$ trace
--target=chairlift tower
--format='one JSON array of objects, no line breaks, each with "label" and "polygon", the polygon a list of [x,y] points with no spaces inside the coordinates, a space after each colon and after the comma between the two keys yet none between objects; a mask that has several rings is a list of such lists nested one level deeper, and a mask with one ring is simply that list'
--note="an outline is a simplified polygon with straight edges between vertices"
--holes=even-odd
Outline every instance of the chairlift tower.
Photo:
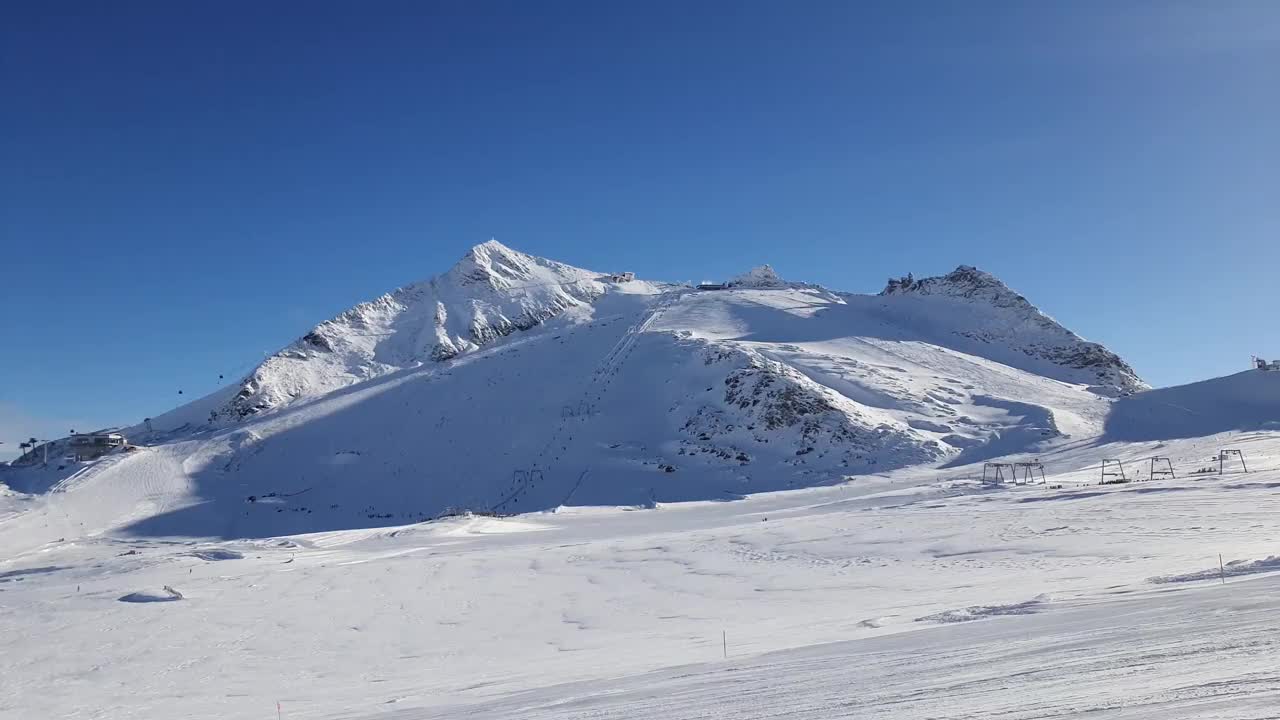
[{"label": "chairlift tower", "polygon": [[1161,456],[1155,456],[1149,459],[1150,466],[1149,479],[1153,480],[1159,477],[1176,478],[1170,458]]},{"label": "chairlift tower", "polygon": [[[1104,459],[1102,462],[1100,484],[1120,484],[1129,482],[1120,459]],[[1109,481],[1108,478],[1114,478]]]},{"label": "chairlift tower", "polygon": [[1235,458],[1240,464],[1244,473],[1248,473],[1247,465],[1242,451],[1238,449],[1221,449],[1217,457],[1218,463],[1218,475],[1223,475],[1228,458]]},{"label": "chairlift tower", "polygon": [[1014,466],[1008,463],[984,463],[982,480],[984,484],[1004,484],[1006,481],[1005,471],[1009,471],[1013,478],[1016,483],[1016,475]]},{"label": "chairlift tower", "polygon": [[1021,484],[1033,484],[1035,480],[1035,472],[1038,471],[1040,475],[1040,484],[1047,484],[1047,480],[1043,463],[1037,461],[1032,462],[1021,462],[1013,464],[1013,475],[1015,484],[1019,484],[1018,470],[1022,470],[1023,475]]}]

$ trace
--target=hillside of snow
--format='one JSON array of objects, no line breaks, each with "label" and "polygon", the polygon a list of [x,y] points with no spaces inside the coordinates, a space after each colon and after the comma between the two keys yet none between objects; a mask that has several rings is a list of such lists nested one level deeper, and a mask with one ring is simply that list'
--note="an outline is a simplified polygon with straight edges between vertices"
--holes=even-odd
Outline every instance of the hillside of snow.
[{"label": "hillside of snow", "polygon": [[1157,389],[1127,397],[1114,404],[1106,422],[1106,436],[1111,439],[1133,441],[1199,437],[1234,431],[1280,430],[1280,372],[1251,370],[1224,377],[1211,379],[1176,387]]},{"label": "hillside of snow", "polygon": [[[546,719],[851,718],[962,720],[978,717],[1243,720],[1270,717],[1280,701],[1280,684],[1271,662],[1280,651],[1273,610],[1280,577],[1273,530],[1280,507],[1280,432],[1236,432],[1194,439],[1063,447],[1046,456],[1049,485],[985,487],[960,473],[906,470],[836,486],[757,495],[738,501],[656,505],[649,509],[581,508],[503,518],[466,517],[266,538],[153,538],[92,526],[87,509],[130,493],[162,504],[181,465],[160,472],[155,449],[128,456],[95,478],[0,520],[0,627],[8,652],[0,654],[0,716],[226,719],[297,718],[308,720]],[[1098,487],[1098,460],[1118,457],[1136,474],[1153,453],[1171,456],[1178,478]],[[1195,474],[1222,446],[1245,451],[1250,473]],[[17,542],[40,529],[36,518],[59,533],[36,547]],[[276,499],[284,517],[297,506],[297,497]]]},{"label": "hillside of snow", "polygon": [[[626,280],[519,253],[492,241],[476,246],[450,271],[352,309],[320,325],[252,371],[244,382],[125,431],[142,449],[127,465],[169,487],[160,503],[134,498],[93,505],[91,524],[153,536],[259,537],[416,521],[459,510],[507,514],[582,505],[642,506],[681,501],[738,498],[755,493],[824,485],[916,466],[960,467],[1011,454],[1037,454],[1102,433],[1113,402],[1145,387],[1122,359],[1068,331],[990,275],[968,267],[939,278],[894,281],[879,295],[853,295],[783,279],[764,265],[711,292],[646,280]],[[8,480],[16,490],[37,493],[82,484],[91,474],[73,462],[27,469]]]}]

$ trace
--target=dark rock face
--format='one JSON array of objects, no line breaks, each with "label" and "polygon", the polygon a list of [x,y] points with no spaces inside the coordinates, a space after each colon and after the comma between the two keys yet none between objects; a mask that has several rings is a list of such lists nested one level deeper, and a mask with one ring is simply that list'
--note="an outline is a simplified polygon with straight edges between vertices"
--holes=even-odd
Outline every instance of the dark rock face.
[{"label": "dark rock face", "polygon": [[[583,302],[591,302],[599,297],[599,293],[583,292],[572,295],[567,294],[553,298],[546,306],[534,308],[526,308],[523,313],[513,319],[505,316],[500,316],[487,322],[475,321],[470,330],[470,338],[477,346],[486,344],[516,332],[532,329],[559,315],[568,308]],[[460,352],[438,343],[432,354],[433,359],[446,359],[456,356]]]},{"label": "dark rock face", "polygon": [[1026,298],[1012,290],[995,276],[971,266],[962,265],[948,275],[915,280],[911,274],[899,279],[890,279],[879,295],[884,296],[908,294],[925,295],[942,295],[983,301],[997,307],[1027,310],[1039,312]]},{"label": "dark rock face", "polygon": [[944,457],[946,450],[933,441],[916,435],[905,428],[884,427],[866,417],[857,406],[785,364],[740,347],[713,343],[702,346],[702,360],[705,365],[727,364],[720,407],[701,406],[689,416],[681,429],[688,438],[681,444],[687,453],[718,457],[734,464],[751,463],[752,457],[744,448],[780,445],[794,457],[789,464],[844,471],[887,462],[894,464],[924,462]]},{"label": "dark rock face", "polygon": [[316,349],[332,353],[333,349],[327,338],[320,334],[320,328],[317,328],[303,337],[302,342]]},{"label": "dark rock face", "polygon": [[728,281],[725,286],[732,288],[773,288],[786,287],[787,285],[771,266],[766,264],[756,267],[745,273]]},{"label": "dark rock face", "polygon": [[735,371],[726,378],[725,402],[744,410],[759,406],[758,416],[766,430],[775,430],[786,427],[800,427],[802,436],[808,437],[817,432],[820,423],[814,422],[817,415],[836,409],[821,396],[803,392],[799,387],[783,383],[781,373],[766,367],[750,367]]}]

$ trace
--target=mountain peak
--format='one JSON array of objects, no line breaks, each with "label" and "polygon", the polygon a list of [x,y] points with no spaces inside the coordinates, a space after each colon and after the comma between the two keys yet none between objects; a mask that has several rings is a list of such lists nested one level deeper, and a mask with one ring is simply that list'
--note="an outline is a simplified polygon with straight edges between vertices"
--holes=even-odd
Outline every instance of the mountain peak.
[{"label": "mountain peak", "polygon": [[[1061,366],[1087,370],[1096,376],[1096,391],[1103,394],[1128,394],[1147,387],[1132,368],[1117,355],[1099,344],[1086,341],[1057,322],[992,274],[969,265],[961,265],[946,275],[915,280],[911,273],[901,278],[890,279],[880,296],[920,297],[927,296],[956,299],[991,308],[1002,316],[998,323],[989,327],[953,332],[981,343],[1018,342],[1026,355],[1040,358]],[[1031,338],[1038,335],[1042,337],[1028,343],[1016,337]]]},{"label": "mountain peak", "polygon": [[462,286],[484,284],[496,290],[507,289],[530,279],[538,259],[507,247],[493,238],[472,247],[454,267],[446,274]]},{"label": "mountain peak", "polygon": [[468,252],[466,256],[471,257],[510,254],[522,254],[503,244],[495,239],[491,239],[473,246]]},{"label": "mountain peak", "polygon": [[244,382],[240,393],[214,414],[231,418],[246,417],[305,396],[318,396],[336,389],[429,361],[441,361],[469,352],[515,332],[531,329],[572,310],[579,318],[591,314],[586,308],[606,292],[598,273],[516,251],[492,239],[474,246],[445,274],[405,287],[374,300],[360,304],[319,325],[301,339],[267,359]]},{"label": "mountain peak", "polygon": [[920,295],[943,295],[985,300],[999,306],[1030,306],[1029,302],[992,274],[969,265],[959,265],[955,270],[945,275],[916,280],[910,273],[902,278],[891,278],[880,296],[913,294]]},{"label": "mountain peak", "polygon": [[770,265],[766,264],[754,268],[743,274],[736,277],[729,281],[728,285],[733,287],[762,288],[782,287],[787,284],[783,280]]}]

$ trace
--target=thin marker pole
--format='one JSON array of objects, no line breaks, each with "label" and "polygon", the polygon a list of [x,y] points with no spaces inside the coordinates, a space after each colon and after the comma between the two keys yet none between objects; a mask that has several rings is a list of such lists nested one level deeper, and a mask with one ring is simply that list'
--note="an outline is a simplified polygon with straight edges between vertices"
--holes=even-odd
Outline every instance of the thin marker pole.
[{"label": "thin marker pole", "polygon": [[722,630],[722,639],[723,655],[726,660],[727,658],[727,631]]},{"label": "thin marker pole", "polygon": [[1220,578],[1223,585],[1225,585],[1225,574],[1222,555],[1220,553],[1219,557],[1220,561]]}]

